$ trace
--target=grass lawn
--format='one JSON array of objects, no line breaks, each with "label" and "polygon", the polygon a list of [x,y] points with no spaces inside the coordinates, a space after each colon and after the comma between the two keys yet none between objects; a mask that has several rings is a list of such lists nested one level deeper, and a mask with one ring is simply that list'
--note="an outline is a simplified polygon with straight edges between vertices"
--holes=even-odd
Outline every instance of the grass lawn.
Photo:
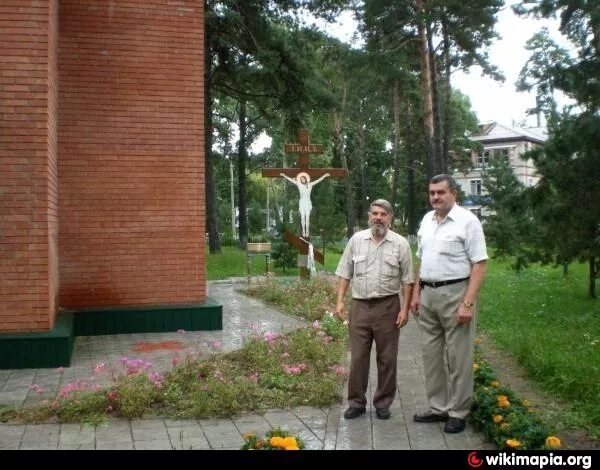
[{"label": "grass lawn", "polygon": [[[564,279],[561,268],[532,266],[521,273],[514,272],[506,262],[493,259],[488,263],[488,271],[482,291],[478,324],[498,345],[516,358],[532,378],[536,380],[544,391],[573,405],[572,413],[552,416],[562,425],[586,428],[596,437],[600,437],[600,301],[587,298],[587,265],[574,264],[570,266],[569,275]],[[212,280],[246,275],[246,253],[236,248],[224,247],[222,255],[208,255],[208,278]],[[318,265],[319,270],[334,272],[341,254],[332,251],[326,253],[326,264],[324,268]],[[264,274],[264,258],[257,257],[252,259],[252,275]],[[297,270],[293,270],[272,269],[278,275],[297,275]]]},{"label": "grass lawn", "polygon": [[[207,275],[209,280],[216,280],[225,279],[229,277],[238,277],[247,275],[247,259],[246,252],[236,247],[222,247],[221,255],[211,255],[207,253]],[[334,251],[325,251],[325,266],[317,264],[317,271],[323,271],[334,272],[337,266],[341,254]],[[252,276],[265,275],[265,256],[250,256],[250,272]],[[283,275],[292,276],[298,275],[298,269],[294,268],[286,268],[286,270],[274,266],[274,263],[271,259],[270,267],[270,271],[279,276]]]}]

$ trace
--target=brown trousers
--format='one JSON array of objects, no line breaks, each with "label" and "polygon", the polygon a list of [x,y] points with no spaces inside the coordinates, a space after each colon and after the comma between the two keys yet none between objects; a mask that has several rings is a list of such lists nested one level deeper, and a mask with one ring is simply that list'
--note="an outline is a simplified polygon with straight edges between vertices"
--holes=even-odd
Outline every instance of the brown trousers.
[{"label": "brown trousers", "polygon": [[389,408],[395,397],[397,385],[396,377],[399,330],[395,324],[400,308],[400,300],[398,294],[377,299],[365,300],[352,299],[349,332],[351,355],[351,362],[348,386],[348,403],[350,407],[364,408],[367,403],[366,395],[368,384],[371,348],[374,339],[376,346],[377,376],[377,386],[373,399],[373,407],[378,408]]}]

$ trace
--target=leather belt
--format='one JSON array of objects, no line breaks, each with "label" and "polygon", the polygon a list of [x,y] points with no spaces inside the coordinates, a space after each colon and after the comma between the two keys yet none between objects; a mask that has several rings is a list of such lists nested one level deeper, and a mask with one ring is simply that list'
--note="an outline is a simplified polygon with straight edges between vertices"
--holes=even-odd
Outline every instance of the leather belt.
[{"label": "leather belt", "polygon": [[420,280],[419,282],[421,289],[425,286],[429,287],[434,288],[440,287],[457,283],[465,281],[469,279],[469,277],[464,278],[448,280],[444,281],[430,281]]}]

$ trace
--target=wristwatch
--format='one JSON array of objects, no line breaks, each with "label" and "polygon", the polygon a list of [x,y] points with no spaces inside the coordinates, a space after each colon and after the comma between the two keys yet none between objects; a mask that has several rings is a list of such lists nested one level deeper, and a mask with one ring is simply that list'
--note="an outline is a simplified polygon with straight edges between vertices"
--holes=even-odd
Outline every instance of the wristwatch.
[{"label": "wristwatch", "polygon": [[466,300],[464,300],[463,303],[464,306],[468,308],[469,308],[473,307],[474,303]]}]

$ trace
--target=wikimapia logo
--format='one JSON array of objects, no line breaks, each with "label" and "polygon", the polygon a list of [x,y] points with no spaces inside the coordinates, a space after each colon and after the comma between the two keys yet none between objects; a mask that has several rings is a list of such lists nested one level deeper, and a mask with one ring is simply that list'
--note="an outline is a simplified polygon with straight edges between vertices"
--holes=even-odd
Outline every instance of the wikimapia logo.
[{"label": "wikimapia logo", "polygon": [[524,466],[530,466],[542,469],[548,466],[566,466],[580,468],[587,470],[592,468],[592,455],[569,455],[565,456],[552,453],[540,455],[532,454],[523,454],[502,452],[496,455],[486,455],[483,459],[478,457],[477,453],[474,451],[468,454],[467,459],[468,465],[472,468],[479,468],[485,463],[489,466],[493,467],[500,466],[515,466],[520,468]]}]

